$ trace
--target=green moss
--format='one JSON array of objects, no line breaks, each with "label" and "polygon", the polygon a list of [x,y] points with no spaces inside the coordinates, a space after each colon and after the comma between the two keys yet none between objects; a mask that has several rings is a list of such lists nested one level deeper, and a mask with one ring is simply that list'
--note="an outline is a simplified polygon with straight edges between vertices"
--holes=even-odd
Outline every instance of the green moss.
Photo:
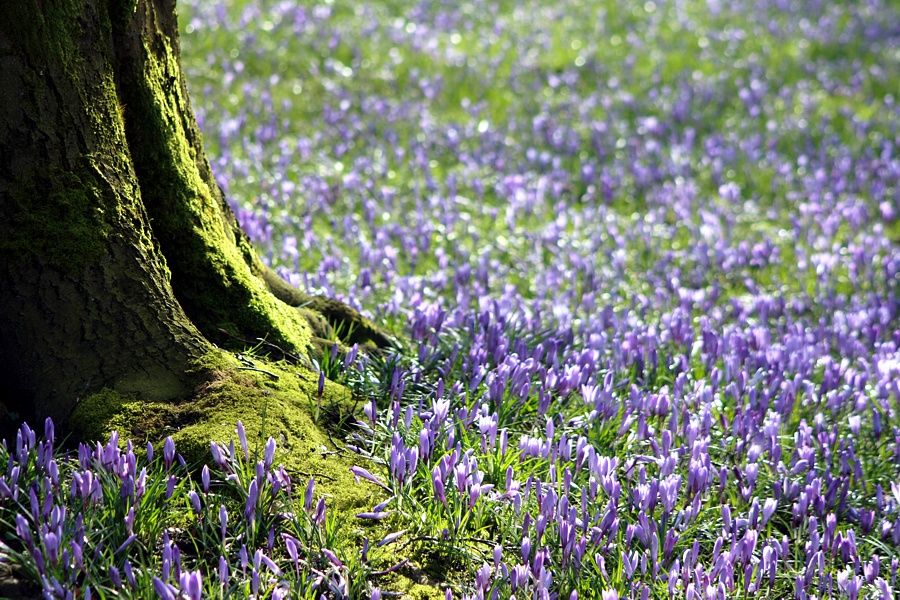
[{"label": "green moss", "polygon": [[111,432],[110,424],[114,417],[122,413],[125,406],[135,401],[133,397],[109,389],[105,389],[100,392],[92,395],[80,402],[67,420],[67,428],[74,432],[75,438],[80,441],[90,442],[108,439]]},{"label": "green moss", "polygon": [[254,275],[245,255],[253,250],[242,247],[242,240],[232,229],[233,221],[209,170],[184,85],[177,54],[177,42],[159,33],[159,43],[145,43],[146,55],[132,63],[120,63],[117,80],[125,112],[126,133],[143,201],[171,273],[173,290],[187,315],[207,338],[220,344],[232,343],[231,336],[247,339],[261,338],[298,352],[304,351],[311,339],[308,324],[295,310],[274,298],[260,279]]},{"label": "green moss", "polygon": [[[415,600],[444,600],[446,594],[439,586],[418,582],[428,577],[423,573],[414,567],[410,567],[408,562],[407,566],[380,579],[378,583],[380,587],[403,594],[403,597]],[[397,557],[393,556],[395,562]]]},{"label": "green moss", "polygon": [[36,256],[68,272],[74,272],[106,255],[106,241],[111,228],[104,214],[104,198],[92,177],[64,171],[56,167],[49,167],[42,173],[35,172],[30,180],[17,186],[10,195],[11,211],[11,225],[8,232],[0,241],[0,254],[10,261]]},{"label": "green moss", "polygon": [[340,512],[368,510],[372,505],[373,488],[356,484],[349,468],[356,463],[348,452],[338,453],[327,432],[314,421],[313,414],[317,405],[322,408],[322,414],[329,411],[349,411],[352,407],[349,390],[337,384],[327,381],[321,403],[316,402],[318,376],[311,372],[288,370],[275,365],[258,363],[258,368],[271,374],[239,369],[237,361],[221,353],[212,353],[197,365],[196,375],[204,374],[206,379],[193,398],[173,403],[151,402],[106,389],[81,401],[66,423],[77,440],[108,440],[112,431],[118,431],[122,442],[130,438],[139,447],[149,442],[159,449],[167,436],[172,437],[180,454],[194,467],[211,462],[210,441],[214,440],[225,445],[234,437],[238,419],[244,424],[251,451],[261,453],[267,439],[272,436],[279,444],[276,462],[284,464],[289,473],[302,481],[313,475],[321,492],[332,495],[328,505]]},{"label": "green moss", "polygon": [[397,583],[399,588],[395,589],[392,587],[392,591],[399,591],[403,593],[405,598],[413,600],[441,600],[445,597],[445,593],[437,587],[430,586],[414,583],[407,579],[398,578]]},{"label": "green moss", "polygon": [[108,255],[108,239],[116,233],[129,237],[129,243],[152,246],[128,154],[114,76],[110,25],[104,4],[70,1],[43,3],[27,0],[10,4],[8,17],[0,26],[0,31],[19,58],[0,92],[0,101],[21,107],[7,124],[10,155],[22,154],[19,160],[8,163],[11,184],[6,191],[3,218],[9,222],[8,234],[0,242],[0,252],[7,261],[15,262],[37,257],[67,273],[75,273]]},{"label": "green moss", "polygon": [[13,2],[4,7],[6,17],[0,25],[0,29],[15,45],[21,45],[34,61],[46,64],[69,64],[75,55],[80,34],[79,15],[84,10],[79,1],[40,3],[35,0],[23,0],[19,2]]},{"label": "green moss", "polygon": [[[3,216],[7,221],[6,234],[0,242],[0,253],[7,262],[26,260],[35,256],[67,272],[74,272],[106,255],[106,240],[113,228],[117,199],[103,173],[121,172],[123,131],[116,119],[116,100],[107,45],[92,43],[104,39],[105,15],[91,21],[90,8],[79,2],[38,3],[32,0],[10,3],[5,19],[0,25],[0,35],[20,58],[0,94],[0,102],[9,102],[22,108],[7,125],[10,155],[20,152],[32,159],[8,162],[11,183],[5,194]],[[76,142],[62,124],[89,122],[91,136],[82,136]],[[62,156],[48,162],[43,154],[39,157],[33,153],[39,143],[51,156],[60,151]],[[90,47],[92,58],[89,64],[84,58],[85,47]]]}]

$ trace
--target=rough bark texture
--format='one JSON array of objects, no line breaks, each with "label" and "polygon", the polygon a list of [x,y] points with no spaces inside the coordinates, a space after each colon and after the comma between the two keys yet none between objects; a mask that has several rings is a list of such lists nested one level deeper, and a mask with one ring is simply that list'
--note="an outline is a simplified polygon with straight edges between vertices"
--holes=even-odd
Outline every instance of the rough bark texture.
[{"label": "rough bark texture", "polygon": [[250,338],[263,337],[277,344],[305,351],[311,340],[307,323],[297,311],[274,298],[258,275],[264,269],[235,219],[211,173],[187,92],[185,79],[181,67],[174,0],[150,0],[138,2],[132,14],[122,17],[112,30],[116,59],[116,84],[125,117],[126,134],[140,185],[144,204],[171,271],[174,293],[189,317],[210,340],[225,342],[220,330]]},{"label": "rough bark texture", "polygon": [[128,149],[114,80],[111,29],[106,3],[101,0],[46,2],[25,0],[0,6],[0,393],[7,409],[21,418],[65,417],[77,400],[106,386],[160,400],[189,393],[192,383],[186,373],[211,347],[186,317],[172,293],[168,269],[150,230]]},{"label": "rough bark texture", "polygon": [[212,344],[261,338],[289,352],[303,354],[329,345],[337,324],[345,342],[387,346],[391,340],[356,311],[335,300],[309,296],[292,287],[261,263],[237,222],[210,170],[181,71],[175,0],[18,0],[0,3],[0,423],[4,407],[13,418],[66,417],[81,398],[106,388],[152,401],[188,398],[204,374],[222,364],[211,357]]}]

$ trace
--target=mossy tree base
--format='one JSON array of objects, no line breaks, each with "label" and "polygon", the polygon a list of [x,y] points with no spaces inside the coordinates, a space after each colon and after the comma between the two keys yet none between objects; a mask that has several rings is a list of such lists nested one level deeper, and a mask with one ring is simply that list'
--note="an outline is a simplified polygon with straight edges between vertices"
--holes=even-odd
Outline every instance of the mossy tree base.
[{"label": "mossy tree base", "polygon": [[[276,464],[283,464],[290,476],[299,497],[310,477],[314,478],[316,493],[326,496],[328,509],[340,525],[341,542],[359,549],[365,536],[371,543],[398,529],[398,523],[390,519],[378,521],[356,519],[356,514],[370,511],[374,505],[389,498],[385,492],[367,483],[357,483],[349,468],[360,460],[335,440],[340,438],[341,428],[330,428],[323,421],[330,420],[332,425],[355,410],[355,402],[346,388],[327,381],[322,396],[318,398],[318,377],[314,372],[291,365],[253,359],[259,370],[244,370],[233,356],[225,352],[214,352],[203,360],[203,368],[214,374],[207,383],[199,387],[191,398],[182,402],[152,402],[110,390],[104,390],[89,397],[79,404],[66,424],[78,439],[106,441],[114,430],[118,432],[120,444],[132,439],[139,454],[148,441],[161,453],[165,437],[171,436],[178,451],[195,472],[204,464],[211,464],[210,440],[226,448],[232,439],[239,449],[235,428],[238,420],[244,425],[251,457],[261,459],[269,436],[277,441]],[[444,591],[422,571],[411,554],[412,561],[403,568],[379,579],[378,584],[417,600],[439,600],[445,597]],[[369,556],[375,569],[386,569],[396,564],[398,559],[392,548],[379,549],[372,547]]]},{"label": "mossy tree base", "polygon": [[334,443],[323,421],[338,414],[350,414],[354,407],[349,391],[342,386],[327,381],[321,398],[318,397],[318,375],[305,369],[259,361],[259,371],[241,370],[241,364],[224,351],[207,357],[205,364],[212,376],[183,402],[156,402],[106,389],[88,397],[78,405],[65,424],[76,439],[106,441],[113,431],[118,431],[122,443],[128,437],[139,449],[149,442],[159,451],[166,437],[172,437],[180,454],[194,467],[211,462],[210,440],[226,446],[235,436],[236,422],[241,421],[245,428],[251,452],[257,451],[261,457],[267,438],[272,437],[278,444],[277,463],[283,463],[294,479],[305,482],[311,475],[317,479],[317,487],[334,497],[336,510],[370,510],[372,488],[356,485],[349,469],[354,463],[352,454]]},{"label": "mossy tree base", "polygon": [[15,421],[54,418],[73,442],[105,440],[116,430],[120,440],[159,447],[171,435],[179,452],[195,467],[211,461],[210,440],[228,444],[240,420],[252,445],[260,454],[269,436],[278,441],[278,457],[299,484],[314,476],[318,490],[332,496],[327,505],[346,519],[351,538],[362,528],[385,528],[390,523],[358,523],[352,515],[371,509],[380,491],[356,483],[350,469],[356,456],[338,447],[321,421],[354,410],[348,389],[327,381],[320,398],[317,372],[302,366],[288,368],[260,362],[260,369],[248,369],[221,347],[242,350],[262,339],[275,356],[319,355],[334,344],[359,344],[365,351],[397,343],[353,308],[331,299],[307,295],[291,287],[260,261],[214,180],[189,99],[181,66],[174,0],[25,0],[0,3],[0,162],[0,430]]},{"label": "mossy tree base", "polygon": [[292,288],[262,264],[233,216],[208,164],[182,72],[174,0],[27,0],[4,3],[0,9],[0,130],[0,401],[7,419],[64,419],[80,401],[104,388],[152,402],[179,401],[193,397],[196,386],[215,374],[195,368],[218,346],[234,345],[236,340],[265,340],[295,355],[319,351],[336,332],[350,332],[341,341],[371,346],[385,344],[390,340],[356,311],[332,300],[310,297]]}]

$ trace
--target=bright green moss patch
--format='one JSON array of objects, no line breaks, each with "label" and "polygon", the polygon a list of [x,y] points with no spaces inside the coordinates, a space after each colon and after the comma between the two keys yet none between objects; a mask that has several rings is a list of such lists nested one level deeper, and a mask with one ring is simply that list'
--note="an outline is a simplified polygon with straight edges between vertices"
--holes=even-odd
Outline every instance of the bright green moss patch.
[{"label": "bright green moss patch", "polygon": [[437,587],[416,583],[411,580],[401,576],[398,576],[391,581],[389,588],[393,591],[402,593],[404,598],[411,600],[443,600],[446,593]]},{"label": "bright green moss patch", "polygon": [[92,395],[80,402],[67,421],[68,428],[75,434],[75,438],[89,442],[101,440],[108,437],[112,430],[110,423],[114,417],[122,413],[125,406],[136,401],[132,397],[107,389]]},{"label": "bright green moss patch", "polygon": [[281,463],[299,483],[315,476],[317,489],[330,496],[328,505],[340,513],[369,510],[379,492],[372,485],[357,485],[349,469],[358,462],[355,455],[335,444],[325,429],[314,421],[317,412],[320,422],[337,423],[353,409],[349,391],[342,386],[327,381],[321,400],[317,399],[317,374],[303,370],[290,369],[254,360],[254,367],[247,367],[221,353],[212,353],[197,369],[198,374],[205,373],[208,379],[198,387],[193,398],[171,403],[150,402],[109,390],[92,395],[80,403],[67,422],[76,440],[107,440],[113,431],[118,431],[120,440],[130,439],[139,447],[149,442],[160,451],[165,437],[172,436],[179,453],[193,466],[211,463],[210,441],[214,440],[226,446],[232,438],[237,443],[235,428],[239,420],[244,424],[250,450],[261,458],[266,440],[271,436],[278,444],[276,464]]}]

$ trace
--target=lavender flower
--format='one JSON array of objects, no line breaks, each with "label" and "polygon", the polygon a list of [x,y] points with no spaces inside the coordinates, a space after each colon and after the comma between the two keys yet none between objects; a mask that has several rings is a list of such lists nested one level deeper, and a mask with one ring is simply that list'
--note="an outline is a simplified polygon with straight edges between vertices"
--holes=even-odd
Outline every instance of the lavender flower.
[{"label": "lavender flower", "polygon": [[167,470],[171,468],[173,462],[175,457],[175,445],[173,440],[170,436],[165,439],[163,450],[164,463]]},{"label": "lavender flower", "polygon": [[354,474],[358,481],[360,477],[390,492],[393,490],[379,480],[367,470],[361,467],[354,466],[349,469]]},{"label": "lavender flower", "polygon": [[244,460],[249,460],[249,450],[245,430],[242,423],[239,419],[236,426],[236,429],[241,447],[244,455]]}]

